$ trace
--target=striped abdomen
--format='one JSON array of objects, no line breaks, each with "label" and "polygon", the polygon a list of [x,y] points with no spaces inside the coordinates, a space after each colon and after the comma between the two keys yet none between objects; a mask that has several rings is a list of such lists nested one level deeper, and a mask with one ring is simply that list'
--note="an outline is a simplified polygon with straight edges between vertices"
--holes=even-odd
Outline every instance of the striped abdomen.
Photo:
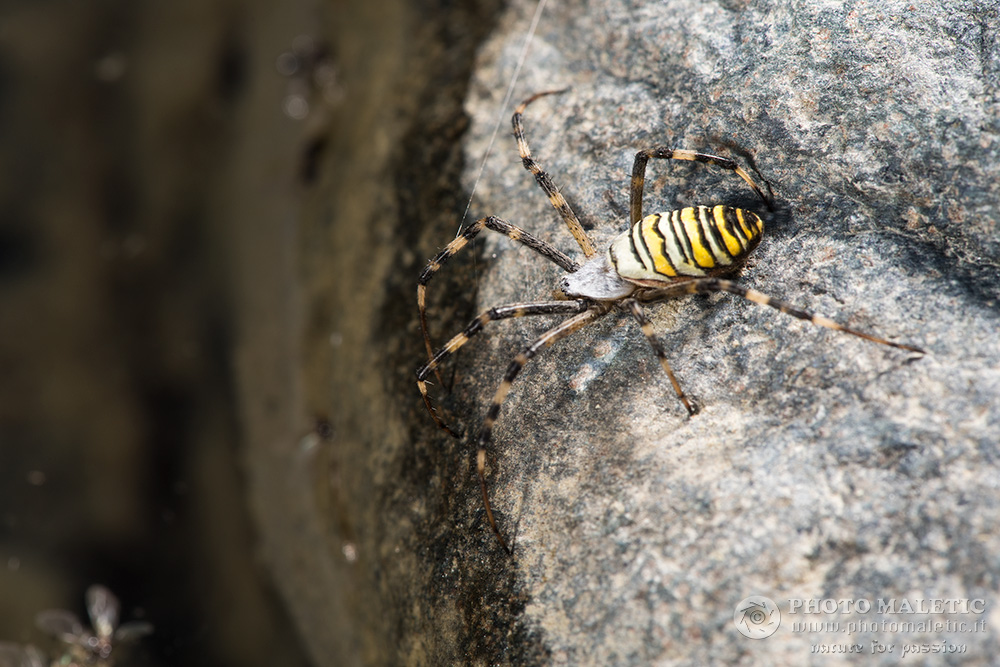
[{"label": "striped abdomen", "polygon": [[763,232],[763,222],[759,216],[748,210],[720,205],[713,207],[697,206],[647,216],[614,240],[608,251],[611,264],[622,278],[638,282],[668,282],[677,277],[697,277],[722,275],[737,269],[759,242]]}]

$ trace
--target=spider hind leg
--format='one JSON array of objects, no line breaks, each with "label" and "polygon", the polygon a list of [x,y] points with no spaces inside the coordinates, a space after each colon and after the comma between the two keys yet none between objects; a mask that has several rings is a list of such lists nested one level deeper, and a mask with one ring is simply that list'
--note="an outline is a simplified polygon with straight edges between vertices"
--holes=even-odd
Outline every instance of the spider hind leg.
[{"label": "spider hind leg", "polygon": [[642,332],[653,349],[661,366],[668,378],[677,397],[684,406],[690,417],[698,413],[698,407],[686,395],[671,368],[664,347],[657,337],[641,305],[635,299],[629,299],[623,303],[629,310],[639,325]]}]

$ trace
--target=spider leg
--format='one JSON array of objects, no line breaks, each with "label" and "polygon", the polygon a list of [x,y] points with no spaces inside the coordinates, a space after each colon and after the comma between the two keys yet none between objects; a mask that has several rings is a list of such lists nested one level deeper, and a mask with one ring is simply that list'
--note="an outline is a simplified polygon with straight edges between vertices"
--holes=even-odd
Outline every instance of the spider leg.
[{"label": "spider leg", "polygon": [[849,334],[872,342],[922,354],[926,354],[924,350],[918,347],[890,341],[869,333],[847,327],[825,317],[799,309],[786,302],[776,299],[757,291],[746,288],[732,281],[718,278],[701,278],[683,282],[661,289],[653,290],[637,297],[644,302],[657,301],[674,296],[688,294],[714,292],[729,292],[757,304],[770,307],[797,318],[825,328]]},{"label": "spider leg", "polygon": [[628,299],[623,303],[631,312],[638,323],[644,335],[652,347],[663,369],[667,375],[678,398],[686,409],[689,415],[693,416],[697,412],[697,408],[691,403],[681,387],[670,366],[662,343],[658,340],[642,306],[635,299]]},{"label": "spider leg", "polygon": [[771,210],[772,205],[747,172],[732,159],[688,150],[676,150],[663,147],[658,147],[637,152],[635,157],[631,181],[630,196],[630,225],[642,219],[642,200],[647,163],[650,158],[695,161],[717,166],[733,171],[744,180]]},{"label": "spider leg", "polygon": [[495,394],[482,425],[478,440],[477,469],[484,505],[491,529],[502,546],[509,553],[513,553],[498,529],[492,510],[485,478],[486,456],[486,449],[491,440],[493,427],[498,417],[501,407],[509,392],[513,382],[525,364],[541,350],[570,335],[576,331],[607,313],[609,308],[603,305],[589,304],[588,309],[568,319],[546,332],[517,355],[509,366]]},{"label": "spider leg", "polygon": [[[568,272],[574,272],[580,267],[577,263],[556,248],[505,220],[494,216],[487,216],[470,225],[444,248],[438,255],[428,262],[418,279],[417,300],[421,327],[428,359],[432,359],[434,355],[427,324],[426,309],[426,286],[435,273],[440,270],[444,263],[468,244],[481,232],[484,227],[500,233],[538,253],[561,267]],[[439,383],[444,384],[442,379],[435,368]]]},{"label": "spider leg", "polygon": [[547,195],[552,206],[556,209],[587,258],[594,256],[597,251],[593,243],[586,233],[576,215],[549,176],[538,164],[532,156],[524,132],[522,122],[522,116],[525,109],[530,103],[543,96],[564,92],[564,90],[540,92],[528,98],[517,107],[512,117],[513,130],[517,143],[520,156],[524,167],[533,174],[538,184]]},{"label": "spider leg", "polygon": [[520,303],[491,308],[472,320],[461,333],[457,334],[432,356],[428,362],[417,371],[417,384],[425,405],[435,422],[452,436],[459,437],[457,433],[445,424],[430,401],[426,379],[431,372],[436,372],[442,361],[456,352],[484,328],[487,323],[504,319],[540,315],[581,313],[589,307],[589,302],[582,300]]}]

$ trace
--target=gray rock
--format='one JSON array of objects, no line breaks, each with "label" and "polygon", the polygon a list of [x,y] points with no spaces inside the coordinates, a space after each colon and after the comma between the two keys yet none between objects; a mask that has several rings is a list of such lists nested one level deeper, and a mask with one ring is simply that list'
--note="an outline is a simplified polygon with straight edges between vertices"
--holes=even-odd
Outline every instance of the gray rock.
[{"label": "gray rock", "polygon": [[[921,357],[820,329],[730,296],[689,298],[650,309],[680,381],[703,409],[688,419],[634,323],[623,315],[608,317],[534,360],[514,385],[495,434],[489,483],[502,531],[514,540],[514,557],[498,558],[473,492],[459,497],[470,529],[484,538],[466,558],[495,558],[493,578],[515,576],[525,626],[553,664],[756,663],[808,662],[814,644],[895,645],[874,661],[894,665],[906,644],[965,647],[960,661],[986,663],[998,650],[995,614],[878,614],[878,599],[984,599],[990,609],[997,601],[1000,508],[996,464],[1000,439],[997,292],[1000,212],[1000,55],[995,4],[968,2],[933,8],[903,3],[750,7],[728,3],[593,3],[552,5],[544,16],[515,95],[570,87],[529,107],[524,124],[533,150],[602,246],[624,228],[632,157],[636,150],[662,144],[749,159],[772,186],[779,208],[740,283],[853,326],[929,350]],[[470,217],[497,214],[580,256],[570,236],[519,162],[506,119],[476,192]],[[510,357],[552,323],[520,320],[496,324],[458,355],[454,397],[444,400],[472,436]],[[467,146],[466,186],[471,190],[533,6],[517,3],[500,33],[485,46],[467,107],[474,121]],[[486,259],[466,274],[480,309],[507,302],[547,299],[561,271],[501,236],[485,240]],[[730,201],[753,206],[753,196],[739,179],[701,164],[652,162],[647,180],[646,212]],[[751,594],[775,600],[784,615],[781,630],[764,642],[745,639],[733,624],[734,609]],[[987,622],[986,632],[905,631],[891,622],[932,618]],[[791,599],[871,600],[873,611],[805,615]],[[890,622],[852,634],[796,632],[794,621]],[[934,662],[957,664],[959,655],[935,654]]]},{"label": "gray rock", "polygon": [[[494,213],[578,255],[572,240],[517,157],[501,104],[534,4],[514,3],[482,50],[465,103],[471,121],[462,176],[456,142],[464,126],[452,106],[465,92],[439,83],[465,74],[453,30],[441,30],[444,51],[427,48],[413,25],[367,6],[354,19],[394,32],[374,59],[366,31],[342,35],[345,101],[333,114],[335,159],[320,160],[319,192],[306,203],[297,247],[280,226],[257,226],[245,277],[239,367],[248,449],[248,474],[267,560],[318,664],[804,664],[812,659],[811,644],[893,644],[873,661],[895,665],[905,643],[965,648],[960,655],[928,654],[934,662],[988,663],[997,652],[998,518],[997,474],[1000,392],[997,297],[1000,49],[996,38],[997,9],[985,3],[910,4],[574,3],[547,8],[514,97],[569,86],[571,91],[533,103],[524,120],[533,151],[602,245],[623,229],[634,151],[659,144],[731,155],[754,165],[777,196],[765,238],[739,282],[848,324],[929,350],[921,357],[821,329],[728,295],[675,300],[649,310],[680,380],[702,411],[688,419],[637,328],[627,317],[609,316],[534,359],[514,385],[495,433],[487,479],[501,530],[513,541],[514,555],[503,553],[486,524],[474,468],[475,433],[509,359],[552,322],[544,317],[493,324],[444,367],[451,393],[435,385],[432,394],[466,438],[455,441],[435,427],[419,402],[412,374],[423,358],[413,300],[417,272],[453,235],[498,113],[503,126],[466,220]],[[438,345],[489,305],[548,297],[560,270],[501,236],[486,234],[430,283],[430,325]],[[758,206],[742,180],[703,165],[655,162],[647,179],[646,211],[719,201]],[[927,615],[878,613],[878,600],[984,599],[988,613],[931,613],[933,620],[986,621],[984,632],[906,631],[889,624],[854,633],[796,631],[793,621],[912,621]],[[777,634],[760,642],[742,637],[733,622],[737,604],[752,594],[773,598],[784,616]],[[873,612],[805,615],[790,600],[871,600]],[[407,81],[394,48],[428,59],[438,75]],[[303,435],[316,414],[327,436]]]}]

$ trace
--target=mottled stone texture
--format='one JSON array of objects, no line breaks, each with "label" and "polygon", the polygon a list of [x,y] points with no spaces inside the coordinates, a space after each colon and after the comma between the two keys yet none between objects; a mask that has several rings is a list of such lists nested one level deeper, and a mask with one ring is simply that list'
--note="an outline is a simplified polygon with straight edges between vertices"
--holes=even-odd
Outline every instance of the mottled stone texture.
[{"label": "mottled stone texture", "polygon": [[[514,557],[495,560],[496,578],[514,574],[525,603],[522,619],[555,664],[806,663],[813,643],[895,644],[894,665],[905,642],[966,645],[961,661],[987,663],[997,652],[997,614],[950,616],[958,620],[987,620],[984,632],[794,633],[792,621],[917,620],[926,616],[788,614],[790,598],[983,598],[996,606],[1000,572],[998,459],[1000,386],[996,274],[1000,263],[1000,17],[995,3],[681,2],[554,3],[544,15],[514,100],[536,91],[571,87],[528,108],[525,125],[534,153],[602,244],[623,228],[634,151],[656,145],[716,152],[749,161],[772,186],[778,205],[760,247],[739,282],[848,324],[928,349],[923,357],[834,334],[730,296],[681,300],[651,310],[680,380],[703,410],[687,419],[633,321],[611,317],[546,352],[517,380],[496,432],[490,483],[501,527],[516,540]],[[471,217],[495,213],[575,252],[573,241],[517,159],[506,120],[475,195]],[[523,320],[496,325],[460,357],[451,408],[468,431],[474,431],[510,356],[547,325]],[[467,149],[466,186],[473,183],[533,5],[518,3],[510,11],[505,31],[486,44],[467,107],[474,120]],[[504,238],[486,241],[487,260],[464,272],[480,307],[547,297],[560,271]],[[724,202],[755,203],[740,179],[699,164],[653,162],[647,181],[646,211]],[[783,627],[767,641],[745,640],[733,625],[734,606],[752,593],[774,598],[785,615]],[[476,558],[497,556],[480,516]],[[480,513],[471,496],[457,517]]]},{"label": "mottled stone texture", "polygon": [[[245,274],[240,386],[248,443],[248,470],[264,551],[318,664],[805,664],[813,643],[895,644],[886,664],[895,664],[905,642],[966,646],[962,663],[986,663],[997,653],[1000,498],[997,465],[1000,435],[997,312],[1000,52],[996,3],[686,2],[553,2],[543,16],[515,94],[571,87],[528,108],[525,124],[534,152],[602,245],[623,228],[634,151],[659,144],[731,155],[752,164],[771,185],[778,205],[741,283],[855,326],[928,349],[922,357],[825,331],[730,296],[692,297],[650,309],[682,384],[703,409],[688,419],[632,321],[611,316],[536,358],[515,383],[495,433],[488,479],[501,528],[514,541],[513,557],[503,553],[486,526],[473,467],[473,437],[508,360],[551,321],[523,320],[494,324],[444,368],[451,390],[431,389],[465,439],[451,440],[424,413],[412,377],[422,358],[414,301],[416,277],[424,262],[453,237],[498,113],[503,123],[468,217],[497,214],[575,253],[572,240],[518,159],[501,105],[534,5],[515,2],[473,62],[470,42],[487,33],[489,10],[428,24],[423,16],[357,6],[336,15],[344,89],[295,235],[264,226]],[[473,251],[457,257],[430,285],[431,330],[438,344],[488,305],[548,297],[559,270],[500,236],[486,234]],[[871,630],[852,635],[793,633],[789,599],[985,598],[988,612],[950,618],[987,623],[982,633]],[[742,180],[704,165],[654,162],[647,179],[646,210],[721,201],[760,208]],[[736,603],[754,593],[779,602],[785,624],[767,640],[746,640],[732,624]],[[807,620],[915,620],[874,614],[821,616]],[[382,29],[378,51],[361,25]],[[430,65],[417,78],[400,61]],[[303,435],[318,415],[324,436]],[[472,125],[463,139],[462,97]]]}]

